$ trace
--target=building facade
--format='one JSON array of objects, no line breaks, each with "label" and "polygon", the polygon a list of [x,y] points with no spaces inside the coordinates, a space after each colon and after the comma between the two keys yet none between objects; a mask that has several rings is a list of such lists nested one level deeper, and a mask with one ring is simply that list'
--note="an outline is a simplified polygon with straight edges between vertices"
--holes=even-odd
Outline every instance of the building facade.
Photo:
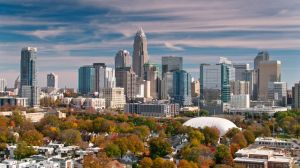
[{"label": "building facade", "polygon": [[199,80],[196,80],[192,82],[191,87],[191,94],[193,98],[195,97],[199,97],[200,95],[200,84]]},{"label": "building facade", "polygon": [[132,64],[133,70],[137,76],[138,77],[142,79],[144,79],[144,64],[148,63],[148,55],[147,40],[146,36],[142,28],[139,29],[141,30],[138,30],[135,36],[133,47],[133,59]]},{"label": "building facade", "polygon": [[120,68],[116,69],[116,87],[120,87],[124,88],[124,91],[126,96],[126,100],[129,101],[135,98],[137,94],[136,89],[136,76],[131,67],[127,67],[125,68]]},{"label": "building facade", "polygon": [[292,90],[293,104],[293,108],[300,108],[300,82],[298,83],[297,83],[293,86]]},{"label": "building facade", "polygon": [[7,82],[6,79],[0,79],[0,92],[4,92],[5,91],[7,86]]},{"label": "building facade", "polygon": [[269,100],[273,100],[275,104],[275,105],[280,106],[287,106],[287,83],[285,82],[272,82],[274,83],[269,83],[269,93],[268,91]]},{"label": "building facade", "polygon": [[246,81],[246,73],[249,69],[250,65],[249,67],[249,64],[233,64],[233,66],[235,69],[235,80],[238,81]]},{"label": "building facade", "polygon": [[119,50],[116,55],[115,58],[115,68],[116,70],[120,68],[132,67],[131,66],[131,62],[130,55],[129,51],[125,50]]},{"label": "building facade", "polygon": [[37,52],[37,48],[30,47],[26,47],[22,49],[21,53],[20,82],[20,86],[19,97],[23,97],[28,99],[28,105],[32,107],[37,106],[39,106],[40,102],[39,88],[37,84],[37,72],[36,68]]},{"label": "building facade", "polygon": [[93,94],[96,90],[95,83],[96,85],[95,78],[96,80],[95,73],[96,75],[94,66],[87,65],[79,68],[78,73],[78,92],[81,94],[87,95],[89,94]]},{"label": "building facade", "polygon": [[106,88],[102,89],[103,98],[105,99],[106,107],[107,108],[118,108],[123,109],[125,104],[126,104],[126,99],[124,93],[124,88],[116,87],[114,88]]},{"label": "building facade", "polygon": [[47,75],[47,87],[54,88],[58,88],[58,76],[56,74],[52,73],[48,74]]},{"label": "building facade", "polygon": [[174,103],[178,103],[181,106],[189,106],[192,104],[191,91],[191,74],[183,70],[178,70],[180,71],[174,71],[173,74],[173,87],[172,100]]},{"label": "building facade", "polygon": [[160,82],[159,70],[159,66],[155,64],[150,64],[146,63],[148,64],[144,64],[144,80],[149,81],[150,81],[150,96],[154,99],[159,99],[160,97]]},{"label": "building facade", "polygon": [[162,57],[162,78],[163,78],[165,73],[167,72],[171,72],[179,70],[182,70],[183,63],[183,59],[182,57],[168,56],[164,56],[166,57]]},{"label": "building facade", "polygon": [[124,112],[127,113],[134,114],[138,114],[143,116],[152,117],[173,117],[179,114],[179,110],[180,110],[179,104],[175,104],[155,103],[147,103],[143,104],[139,103],[129,103],[125,105]]}]

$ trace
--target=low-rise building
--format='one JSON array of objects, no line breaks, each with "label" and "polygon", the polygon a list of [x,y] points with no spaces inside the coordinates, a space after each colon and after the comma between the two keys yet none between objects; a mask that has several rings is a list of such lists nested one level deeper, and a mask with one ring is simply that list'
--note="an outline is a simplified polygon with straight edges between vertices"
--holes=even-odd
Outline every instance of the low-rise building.
[{"label": "low-rise building", "polygon": [[104,109],[105,109],[105,99],[101,98],[86,98],[83,105],[83,108],[92,108],[98,111]]},{"label": "low-rise building", "polygon": [[275,106],[271,107],[259,106],[255,106],[257,107],[243,108],[230,108],[228,112],[228,114],[239,115],[257,115],[268,114],[269,116],[273,116],[274,114],[278,112],[286,111],[289,109],[286,107],[279,107]]},{"label": "low-rise building", "polygon": [[102,91],[102,95],[105,100],[106,106],[106,108],[118,108],[123,109],[125,104],[126,104],[126,98],[124,94],[124,88],[116,87],[114,88],[103,88]]},{"label": "low-rise building", "polygon": [[180,109],[179,104],[174,104],[156,103],[128,103],[125,105],[124,112],[127,113],[138,114],[143,116],[160,117],[173,117],[179,114]]},{"label": "low-rise building", "polygon": [[0,97],[0,107],[6,105],[16,106],[27,107],[28,105],[28,98],[12,97],[4,96],[6,97]]}]

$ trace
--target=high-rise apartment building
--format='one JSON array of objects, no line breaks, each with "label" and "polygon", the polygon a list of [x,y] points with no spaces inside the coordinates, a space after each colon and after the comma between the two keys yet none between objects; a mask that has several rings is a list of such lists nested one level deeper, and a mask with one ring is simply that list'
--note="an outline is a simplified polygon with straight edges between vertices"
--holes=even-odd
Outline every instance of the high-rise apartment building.
[{"label": "high-rise apartment building", "polygon": [[96,86],[95,88],[96,81],[95,83],[96,75],[95,77],[96,72],[94,67],[90,65],[86,65],[79,68],[78,73],[78,92],[81,94],[93,94],[96,90]]},{"label": "high-rise apartment building", "polygon": [[7,86],[7,82],[6,79],[0,79],[0,92],[4,92],[5,91]]},{"label": "high-rise apartment building", "polygon": [[37,48],[30,47],[26,47],[22,49],[21,54],[21,58],[20,77],[20,89],[19,93],[20,97],[28,98],[28,105],[32,107],[37,106],[39,106],[40,101],[39,88],[37,85],[37,72],[36,68],[37,52]]},{"label": "high-rise apartment building", "polygon": [[58,76],[56,74],[52,73],[48,74],[47,75],[47,87],[54,88],[58,88]]},{"label": "high-rise apartment building", "polygon": [[147,39],[145,34],[142,28],[140,28],[137,32],[135,36],[133,48],[133,59],[132,64],[133,70],[137,76],[138,77],[142,79],[144,79],[144,64],[148,63],[148,54],[147,43]]},{"label": "high-rise apartment building", "polygon": [[190,74],[183,70],[173,71],[173,90],[172,101],[175,103],[177,103],[181,106],[189,106],[192,104],[191,91],[191,74]]},{"label": "high-rise apartment building", "polygon": [[122,68],[131,67],[130,56],[130,55],[129,51],[125,50],[119,50],[115,57],[115,68],[116,70],[120,68]]},{"label": "high-rise apartment building", "polygon": [[238,81],[231,82],[231,91],[233,94],[234,95],[246,94],[250,95],[250,82],[248,81],[240,81],[236,80]]},{"label": "high-rise apartment building", "polygon": [[258,96],[259,100],[267,100],[268,98],[268,87],[270,83],[276,82],[280,82],[281,80],[281,62],[276,60],[271,60],[273,61],[263,61],[259,63],[258,68],[257,75],[258,92]]},{"label": "high-rise apartment building", "polygon": [[166,57],[162,57],[162,77],[164,77],[164,74],[167,72],[171,72],[179,70],[182,70],[183,62],[183,61],[182,57],[168,56],[164,56]]}]

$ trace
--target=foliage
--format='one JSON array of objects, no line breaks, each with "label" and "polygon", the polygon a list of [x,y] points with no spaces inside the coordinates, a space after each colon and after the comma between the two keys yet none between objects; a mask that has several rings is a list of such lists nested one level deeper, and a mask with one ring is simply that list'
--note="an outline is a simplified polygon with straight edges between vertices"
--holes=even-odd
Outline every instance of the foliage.
[{"label": "foliage", "polygon": [[22,135],[21,140],[27,143],[28,145],[33,146],[42,146],[44,142],[43,141],[43,135],[39,132],[35,130],[30,130],[28,131],[27,131]]},{"label": "foliage", "polygon": [[35,150],[30,146],[28,146],[26,142],[22,141],[18,143],[17,146],[16,150],[14,151],[15,159],[20,160],[24,158],[30,157],[32,155],[36,154]]},{"label": "foliage", "polygon": [[151,139],[149,143],[150,149],[151,158],[163,157],[171,153],[172,151],[171,145],[166,140],[162,138],[154,138],[152,139]]},{"label": "foliage", "polygon": [[215,127],[209,128],[211,127],[206,127],[202,130],[202,134],[203,133],[205,138],[204,139],[206,145],[216,145],[218,142],[220,134],[218,129]]},{"label": "foliage", "polygon": [[77,130],[72,129],[68,129],[63,131],[62,130],[61,138],[62,142],[63,142],[67,145],[77,145],[82,141],[80,132]]},{"label": "foliage", "polygon": [[230,152],[230,149],[225,145],[222,144],[218,146],[217,147],[215,155],[215,160],[217,164],[222,164],[231,165],[233,164],[233,160],[232,156]]}]

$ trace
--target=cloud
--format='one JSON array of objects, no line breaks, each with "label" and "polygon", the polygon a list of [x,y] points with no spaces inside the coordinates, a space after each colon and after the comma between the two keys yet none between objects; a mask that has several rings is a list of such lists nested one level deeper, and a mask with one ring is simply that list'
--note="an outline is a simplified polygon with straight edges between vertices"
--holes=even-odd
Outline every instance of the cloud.
[{"label": "cloud", "polygon": [[164,42],[165,47],[173,50],[179,51],[183,51],[185,49],[182,47],[176,46],[168,42]]}]

